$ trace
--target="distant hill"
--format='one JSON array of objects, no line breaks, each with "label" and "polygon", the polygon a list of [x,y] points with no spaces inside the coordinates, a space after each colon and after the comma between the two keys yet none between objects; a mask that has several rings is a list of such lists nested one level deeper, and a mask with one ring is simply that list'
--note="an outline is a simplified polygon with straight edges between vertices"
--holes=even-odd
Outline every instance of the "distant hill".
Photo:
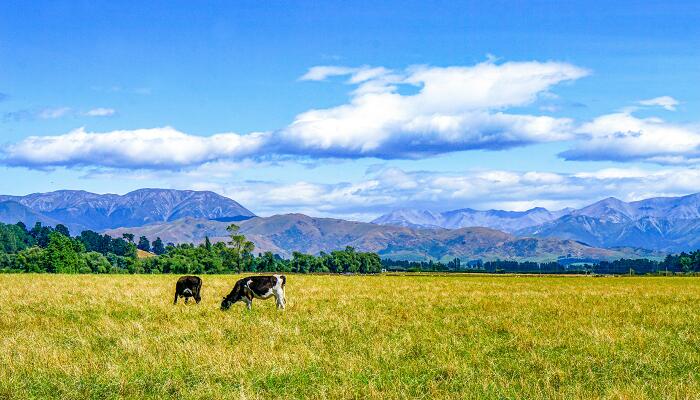
[{"label": "distant hill", "polygon": [[[404,227],[388,226],[326,218],[315,218],[300,214],[286,214],[264,218],[258,217],[240,222],[241,232],[256,244],[256,251],[271,251],[287,257],[294,251],[316,254],[352,246],[361,251],[373,251],[384,257],[403,259],[428,259],[443,260],[459,257],[465,259],[517,259],[555,260],[560,257],[600,259],[611,259],[636,256],[636,250],[630,249],[610,250],[593,247],[571,240],[519,238],[510,234],[488,228],[434,229],[419,229]],[[202,242],[207,235],[213,241],[226,240],[228,223],[187,218],[178,221],[153,224],[137,228],[121,228],[106,231],[112,236],[120,237],[122,233],[131,232],[138,236],[144,235],[152,240],[159,236],[164,242]]]},{"label": "distant hill", "polygon": [[107,194],[97,194],[84,191],[63,190],[46,193],[37,193],[24,196],[0,195],[0,202],[13,202],[21,205],[32,212],[21,213],[18,209],[16,217],[8,213],[8,220],[15,224],[19,219],[30,225],[37,221],[54,221],[49,224],[63,223],[73,230],[80,228],[100,231],[108,228],[141,226],[151,223],[173,221],[187,217],[206,219],[219,219],[231,221],[246,219],[255,215],[234,200],[208,191],[175,190],[169,189],[140,189],[123,195]]},{"label": "distant hill", "polygon": [[660,251],[675,252],[692,250],[700,247],[700,193],[686,196],[653,198],[631,202],[625,202],[615,198],[608,198],[579,209],[566,209],[558,211],[551,211],[541,208],[518,212],[495,210],[480,211],[468,209],[449,211],[440,213],[417,210],[400,210],[381,216],[372,222],[377,224],[410,227],[455,229],[464,227],[481,226],[501,230],[519,236],[528,236],[577,240],[596,247],[610,248],[623,247],[645,248]]},{"label": "distant hill", "polygon": [[479,226],[496,229],[507,232],[514,232],[521,229],[542,224],[556,219],[568,213],[570,209],[552,211],[539,207],[525,211],[515,211],[493,210],[481,211],[468,208],[449,211],[439,213],[426,210],[406,209],[397,210],[381,216],[373,221],[374,224],[401,226],[419,228],[439,228],[454,229]]},{"label": "distant hill", "polygon": [[[15,201],[5,200],[7,201],[0,201],[0,222],[8,224],[14,224],[21,221],[30,228],[37,222],[41,222],[44,225],[54,226],[62,222],[37,212]],[[81,225],[67,225],[69,228],[80,229]]]},{"label": "distant hill", "polygon": [[517,231],[516,234],[579,240],[594,246],[606,247],[631,246],[673,252],[700,248],[700,193],[687,196],[678,197],[654,198],[627,203],[614,198],[609,198],[572,212],[556,220]]}]

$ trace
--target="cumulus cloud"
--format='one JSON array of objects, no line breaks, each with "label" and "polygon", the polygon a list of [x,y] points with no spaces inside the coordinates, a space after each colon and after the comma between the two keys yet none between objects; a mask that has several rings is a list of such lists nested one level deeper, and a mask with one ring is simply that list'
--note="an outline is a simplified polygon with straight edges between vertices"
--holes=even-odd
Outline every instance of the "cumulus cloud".
[{"label": "cumulus cloud", "polygon": [[[365,67],[355,68],[332,66],[313,67],[303,76],[303,80],[323,80],[331,76],[347,75],[349,84],[358,85],[352,92],[348,103],[333,108],[310,110],[297,116],[292,124],[278,132],[281,142],[289,152],[340,157],[416,158],[447,152],[475,149],[503,149],[535,143],[563,140],[571,138],[572,124],[571,119],[507,113],[508,108],[530,104],[557,84],[578,79],[587,75],[587,70],[566,63],[548,62],[512,62],[497,64],[490,61],[467,67],[439,67],[417,66],[401,71]],[[413,89],[415,93],[403,94],[405,88]]]},{"label": "cumulus cloud", "polygon": [[696,163],[700,162],[700,126],[684,125],[671,123],[656,117],[642,118],[635,116],[629,111],[600,116],[576,129],[583,139],[571,149],[559,154],[566,160],[591,160],[598,161],[602,160],[623,161],[644,161],[662,164],[675,164]]},{"label": "cumulus cloud", "polygon": [[651,98],[653,99],[642,100],[638,102],[640,105],[649,106],[658,106],[663,108],[669,111],[676,111],[676,106],[680,104],[677,100],[672,97],[668,96],[660,96],[662,97]]},{"label": "cumulus cloud", "polygon": [[[243,135],[228,133],[205,137],[180,132],[170,128],[127,130],[98,133],[79,129],[63,135],[29,137],[4,149],[6,164],[40,168],[55,166],[90,166],[136,168],[180,168],[217,160],[239,160],[246,157],[297,156],[316,158],[349,158],[376,157],[385,159],[418,158],[449,152],[474,149],[499,150],[536,143],[571,139],[573,122],[566,118],[509,113],[508,108],[530,104],[557,84],[578,79],[588,74],[586,70],[566,63],[550,62],[510,62],[497,64],[492,60],[472,66],[456,67],[414,66],[398,72],[381,67],[316,66],[311,69],[300,79],[318,81],[334,76],[348,76],[346,84],[353,86],[348,103],[336,107],[310,110],[299,114],[289,126],[267,134],[256,133]],[[97,107],[84,115],[111,116],[115,110]],[[71,109],[56,109],[45,115],[52,118],[67,114]]]},{"label": "cumulus cloud", "polygon": [[194,166],[224,158],[246,157],[257,152],[266,140],[266,134],[260,133],[241,135],[234,133],[223,133],[205,137],[185,134],[170,127],[99,133],[88,132],[81,128],[63,135],[53,136],[31,136],[18,143],[7,146],[4,150],[4,163],[13,166],[23,166],[33,168],[43,168],[61,166],[96,166],[118,168],[176,169]]},{"label": "cumulus cloud", "polygon": [[99,107],[101,108],[95,108],[88,111],[84,113],[85,116],[96,117],[103,117],[112,116],[116,114],[116,110],[111,108],[105,108]]},{"label": "cumulus cloud", "polygon": [[[166,128],[89,132],[80,129],[56,136],[32,136],[4,148],[4,164],[37,168],[60,166],[174,169],[191,168],[216,161],[236,162],[269,157],[293,157],[297,159],[344,158],[417,159],[445,153],[468,150],[501,150],[538,143],[571,141],[571,147],[559,155],[566,160],[644,161],[661,164],[700,163],[700,126],[672,123],[656,117],[637,117],[638,105],[579,124],[572,119],[512,112],[512,108],[560,99],[551,91],[555,86],[587,76],[588,70],[566,63],[556,62],[512,62],[500,63],[490,60],[476,65],[447,67],[415,66],[400,70],[377,67],[315,66],[299,79],[307,81],[323,81],[331,77],[346,77],[345,84],[351,87],[347,103],[334,107],[308,110],[297,115],[291,124],[272,132],[247,134],[225,133],[205,137]],[[642,101],[638,104],[674,110],[679,101],[669,96],[663,96]],[[73,113],[69,107],[41,110],[39,118],[56,118]],[[81,114],[87,116],[109,116],[116,112],[110,108],[96,108]]]}]

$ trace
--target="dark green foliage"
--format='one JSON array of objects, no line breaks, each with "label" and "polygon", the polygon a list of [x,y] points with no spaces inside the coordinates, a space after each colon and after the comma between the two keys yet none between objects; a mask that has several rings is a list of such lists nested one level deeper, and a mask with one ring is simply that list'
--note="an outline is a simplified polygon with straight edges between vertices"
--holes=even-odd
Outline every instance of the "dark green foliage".
[{"label": "dark green foliage", "polygon": [[150,252],[151,250],[151,246],[149,241],[147,237],[143,236],[141,236],[138,243],[137,248],[141,250]]},{"label": "dark green foliage", "polygon": [[[430,272],[469,272],[473,270],[475,265],[469,266],[462,266],[460,258],[456,258],[447,263],[431,261],[412,261],[402,260],[382,259],[381,262],[383,267],[388,270],[397,270],[417,272],[423,271]],[[479,269],[482,263],[478,262]],[[462,269],[463,267],[469,269]]]},{"label": "dark green foliage", "polygon": [[46,253],[44,249],[36,246],[23,250],[16,255],[16,268],[25,272],[47,272]]},{"label": "dark green foliage", "polygon": [[49,242],[49,236],[53,230],[51,227],[42,226],[41,222],[36,222],[35,226],[28,232],[35,240],[37,245],[41,247],[46,247]]},{"label": "dark green foliage", "polygon": [[65,225],[61,224],[57,224],[55,227],[55,231],[64,235],[65,236],[70,237],[70,233],[68,228]]},{"label": "dark green foliage", "polygon": [[8,225],[0,223],[0,252],[9,253],[15,253],[32,246],[35,244],[35,240],[26,230],[24,224],[20,225]]},{"label": "dark green foliage", "polygon": [[160,237],[157,237],[155,241],[153,241],[152,246],[152,252],[157,255],[161,255],[165,253],[166,250]]},{"label": "dark green foliage", "polygon": [[45,250],[45,264],[48,272],[63,273],[78,273],[82,267],[86,265],[85,261],[81,255],[86,250],[80,241],[75,240],[56,231],[50,234],[48,245]]},{"label": "dark green foliage", "polygon": [[136,253],[136,246],[133,244],[122,238],[113,238],[108,235],[101,235],[91,230],[87,230],[82,232],[77,238],[85,247],[87,251],[93,251],[105,255],[112,253],[120,256],[129,257],[135,257]]},{"label": "dark green foliage", "polygon": [[480,259],[463,266],[458,258],[445,264],[440,262],[424,261],[419,262],[413,261],[403,261],[387,259],[382,260],[382,265],[388,270],[397,270],[418,272],[425,271],[481,272],[486,273],[517,273],[540,274],[579,274],[583,273],[602,274],[648,274],[690,272],[700,272],[700,250],[688,254],[670,255],[662,262],[645,259],[622,259],[611,261],[602,261],[595,263],[590,262],[578,264],[567,263],[564,259],[557,262],[543,262],[500,260],[481,262]]}]

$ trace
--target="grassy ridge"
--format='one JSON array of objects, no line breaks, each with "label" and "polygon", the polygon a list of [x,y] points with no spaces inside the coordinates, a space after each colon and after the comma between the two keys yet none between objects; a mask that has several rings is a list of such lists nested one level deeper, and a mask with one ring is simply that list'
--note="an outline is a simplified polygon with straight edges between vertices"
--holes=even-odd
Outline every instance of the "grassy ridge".
[{"label": "grassy ridge", "polygon": [[255,302],[253,312],[246,312],[240,304],[225,313],[217,309],[222,296],[229,291],[237,276],[205,276],[201,305],[171,305],[176,276],[0,275],[0,398],[220,398],[647,398],[698,398],[700,390],[700,278],[638,278],[435,276],[288,276],[288,311],[276,312],[273,301]]}]

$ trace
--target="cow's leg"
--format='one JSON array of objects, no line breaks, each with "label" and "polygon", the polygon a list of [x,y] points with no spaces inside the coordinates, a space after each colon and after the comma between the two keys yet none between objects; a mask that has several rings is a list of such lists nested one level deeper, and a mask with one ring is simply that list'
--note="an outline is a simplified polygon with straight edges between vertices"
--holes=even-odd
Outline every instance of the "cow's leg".
[{"label": "cow's leg", "polygon": [[284,292],[282,289],[278,289],[274,291],[274,295],[276,299],[277,307],[279,309],[284,309],[285,307],[285,301]]},{"label": "cow's leg", "polygon": [[189,296],[186,296],[185,299],[185,304],[188,304],[189,298]]},{"label": "cow's leg", "polygon": [[175,292],[174,303],[172,304],[176,305],[178,300],[178,295],[177,291]]},{"label": "cow's leg", "polygon": [[244,298],[246,302],[248,310],[252,309],[253,296],[251,292],[250,291],[246,293]]}]

